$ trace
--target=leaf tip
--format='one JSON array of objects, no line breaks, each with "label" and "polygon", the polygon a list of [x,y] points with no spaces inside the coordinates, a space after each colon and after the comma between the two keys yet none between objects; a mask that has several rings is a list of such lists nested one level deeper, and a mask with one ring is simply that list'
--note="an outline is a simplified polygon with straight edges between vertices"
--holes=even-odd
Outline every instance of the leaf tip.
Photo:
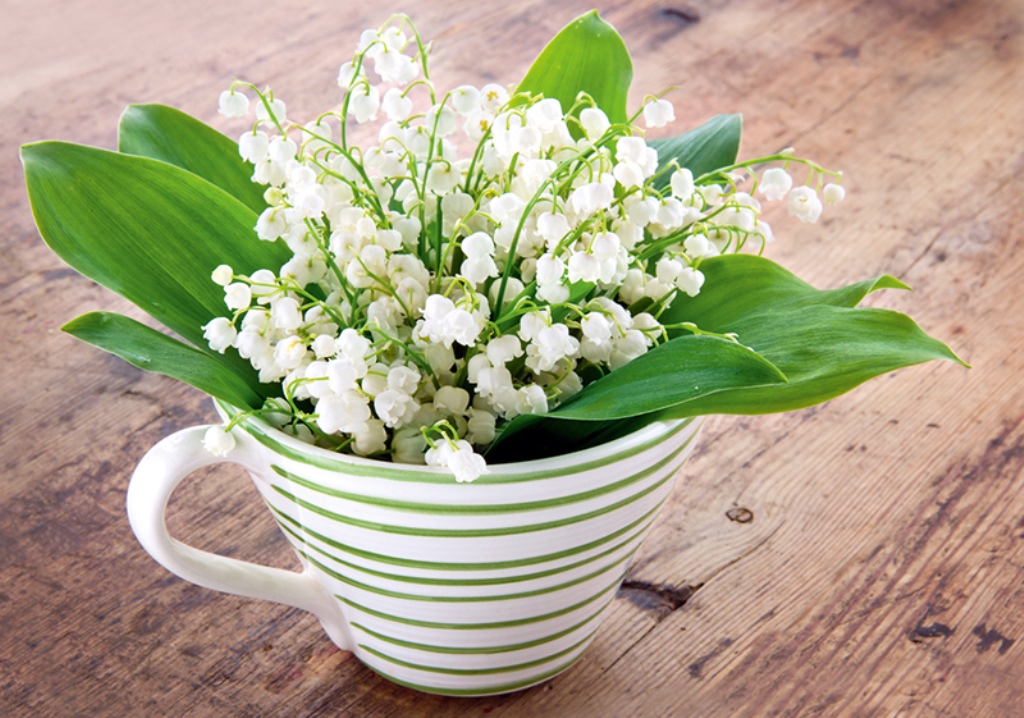
[{"label": "leaf tip", "polygon": [[911,291],[912,287],[894,276],[886,274],[880,277],[875,284],[874,289],[897,289]]},{"label": "leaf tip", "polygon": [[972,365],[964,360],[945,343],[933,338],[929,337],[934,343],[938,344],[938,352],[939,356],[934,357],[937,359],[943,359],[951,361],[967,369],[973,369]]},{"label": "leaf tip", "polygon": [[144,111],[145,105],[137,104],[128,104],[122,112],[118,120],[117,147],[117,151],[121,153],[126,153],[126,128],[139,120]]},{"label": "leaf tip", "polygon": [[19,158],[24,168],[27,167],[38,155],[42,146],[46,145],[50,141],[37,141],[23,144],[19,148]]},{"label": "leaf tip", "polygon": [[59,327],[60,331],[68,334],[74,336],[80,321],[83,317],[78,317],[71,320]]},{"label": "leaf tip", "polygon": [[60,331],[76,337],[83,331],[87,331],[92,327],[100,326],[108,323],[109,313],[96,311],[98,312],[89,312],[74,318],[64,324],[60,327]]},{"label": "leaf tip", "polygon": [[608,26],[608,23],[604,19],[600,17],[599,11],[597,9],[593,9],[579,16],[574,22],[579,24],[588,23],[596,23],[603,26]]},{"label": "leaf tip", "polygon": [[949,351],[950,359],[961,366],[967,369],[973,369],[972,365],[967,362],[958,355],[951,349],[947,346],[947,350]]},{"label": "leaf tip", "polygon": [[597,9],[592,9],[578,17],[567,25],[559,34],[569,31],[576,31],[584,28],[599,38],[614,36],[625,47],[621,37],[614,27],[603,18]]},{"label": "leaf tip", "polygon": [[24,144],[19,147],[19,156],[27,176],[29,167],[33,165],[44,165],[59,166],[61,163],[59,158],[61,153],[73,153],[82,150],[84,146],[58,140],[42,140]]}]

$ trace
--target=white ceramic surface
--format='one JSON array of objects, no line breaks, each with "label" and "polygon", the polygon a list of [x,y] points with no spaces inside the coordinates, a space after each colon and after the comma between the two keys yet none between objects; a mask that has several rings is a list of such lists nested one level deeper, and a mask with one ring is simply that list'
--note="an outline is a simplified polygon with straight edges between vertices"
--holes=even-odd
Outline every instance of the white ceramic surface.
[{"label": "white ceramic surface", "polygon": [[[634,556],[689,454],[701,426],[699,419],[656,423],[628,436],[598,447],[545,460],[498,465],[472,484],[459,484],[444,470],[372,461],[310,447],[252,419],[233,430],[237,446],[223,459],[202,448],[205,426],[182,430],[158,443],[141,461],[130,481],[128,515],[140,543],[162,565],[184,579],[209,588],[291,604],[316,614],[332,641],[393,681],[424,691],[454,695],[478,695],[508,692],[546,680],[572,665],[590,643]],[[229,461],[245,466],[305,568],[297,573],[261,566],[196,550],[168,536],[164,514],[170,495],[181,480],[198,467]]]}]

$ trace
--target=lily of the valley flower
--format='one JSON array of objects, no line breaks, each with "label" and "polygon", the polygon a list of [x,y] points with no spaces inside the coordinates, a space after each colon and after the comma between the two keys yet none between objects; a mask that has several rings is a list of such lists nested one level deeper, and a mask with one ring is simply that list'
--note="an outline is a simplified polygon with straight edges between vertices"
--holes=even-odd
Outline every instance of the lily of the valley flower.
[{"label": "lily of the valley flower", "polygon": [[[280,393],[258,413],[298,438],[365,456],[444,467],[459,481],[472,481],[488,471],[481,452],[515,416],[549,412],[582,390],[584,382],[627,364],[664,339],[658,313],[680,296],[697,297],[703,285],[702,259],[741,248],[750,239],[758,248],[773,237],[747,182],[756,162],[743,163],[715,176],[695,177],[689,168],[666,164],[636,124],[616,123],[585,94],[570,108],[553,98],[511,95],[502,85],[457,85],[445,92],[429,75],[427,50],[407,18],[401,16],[362,34],[352,59],[339,67],[340,106],[299,125],[288,120],[282,100],[239,81],[219,96],[220,112],[248,123],[238,145],[268,203],[253,227],[260,240],[285,244],[292,255],[283,265],[241,274],[224,264],[210,278],[223,289],[226,313],[204,325],[204,336],[214,352],[235,350],[259,372],[260,381],[280,383]],[[789,212],[803,221],[817,221],[823,206],[815,189],[824,175],[840,176],[782,152],[754,185],[768,201],[788,198]],[[650,97],[640,112],[645,128],[663,127],[675,118],[671,101]],[[357,148],[347,125],[379,122],[376,141]],[[210,451],[225,453],[234,439],[218,427],[204,439]],[[809,168],[808,185],[793,189],[792,163]],[[835,182],[824,187],[825,203],[839,203],[846,192]]]}]

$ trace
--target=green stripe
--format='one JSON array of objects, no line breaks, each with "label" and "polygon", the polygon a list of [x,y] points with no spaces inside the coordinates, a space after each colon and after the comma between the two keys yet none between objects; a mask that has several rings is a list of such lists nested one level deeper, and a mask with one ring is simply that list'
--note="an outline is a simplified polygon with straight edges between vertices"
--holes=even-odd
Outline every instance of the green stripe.
[{"label": "green stripe", "polygon": [[632,556],[624,557],[615,562],[587,575],[558,585],[517,593],[497,595],[469,596],[432,596],[399,592],[370,585],[345,576],[324,565],[308,554],[296,548],[299,554],[329,576],[354,588],[376,594],[398,599],[429,602],[450,603],[473,603],[504,600],[516,600],[551,593],[577,585],[607,572],[627,560]]},{"label": "green stripe", "polygon": [[551,642],[570,634],[598,617],[601,613],[614,599],[616,595],[612,595],[585,619],[568,628],[551,635],[523,643],[494,646],[468,647],[442,646],[412,642],[385,635],[370,629],[364,625],[354,621],[349,625],[379,640],[399,646],[432,653],[463,655],[488,654],[518,651]]},{"label": "green stripe", "polygon": [[580,648],[593,638],[596,629],[580,641],[569,647],[548,656],[523,663],[491,668],[463,669],[434,667],[418,664],[395,658],[364,644],[359,644],[360,648],[395,665],[427,672],[451,675],[489,675],[523,670],[541,665],[566,655]]},{"label": "green stripe", "polygon": [[434,622],[395,616],[368,608],[339,594],[335,594],[336,598],[349,606],[367,614],[391,622],[420,627],[447,630],[486,630],[517,627],[527,624],[540,622],[570,613],[597,600],[608,591],[616,588],[625,576],[623,571],[615,581],[594,595],[576,604],[545,614],[520,619],[488,623],[469,624],[465,623],[455,624]]},{"label": "green stripe", "polygon": [[[447,472],[431,472],[415,469],[390,468],[386,462],[370,462],[348,461],[323,453],[310,451],[313,447],[294,448],[280,441],[263,429],[260,422],[249,417],[240,424],[257,441],[282,456],[307,465],[334,471],[339,471],[352,476],[362,476],[423,483],[452,484],[451,474]],[[663,442],[684,430],[693,422],[694,418],[690,417],[680,421],[679,425],[640,444],[603,458],[561,468],[542,469],[509,474],[497,473],[484,474],[475,481],[479,484],[490,484],[529,481],[567,475],[602,467],[642,452]],[[229,417],[234,417],[239,410],[219,402]],[[536,462],[522,462],[526,465]]]},{"label": "green stripe", "polygon": [[561,673],[573,665],[583,654],[581,654],[550,670],[530,678],[508,683],[467,689],[443,688],[414,683],[397,678],[368,662],[364,664],[374,672],[392,682],[405,687],[425,693],[457,697],[467,697],[493,695],[507,693],[541,683]]},{"label": "green stripe", "polygon": [[659,489],[666,483],[674,478],[681,465],[667,472],[665,476],[650,486],[608,506],[559,520],[508,527],[472,529],[435,529],[380,523],[344,516],[298,497],[275,484],[270,485],[272,489],[301,508],[336,522],[378,532],[409,536],[439,538],[480,538],[510,536],[559,528],[594,519],[630,505]]},{"label": "green stripe", "polygon": [[[612,553],[638,538],[650,525],[651,520],[625,540],[589,558],[567,565],[538,572],[504,577],[481,579],[446,579],[403,575],[385,572],[358,565],[340,558],[308,540],[286,524],[280,523],[280,527],[297,541],[327,558],[346,567],[371,575],[391,580],[419,585],[452,586],[485,586],[519,582],[542,578],[565,572],[595,561]],[[309,532],[318,538],[324,538],[313,532]]]},{"label": "green stripe", "polygon": [[677,448],[654,464],[637,473],[603,487],[553,499],[509,504],[467,505],[433,504],[390,499],[348,492],[322,485],[288,471],[274,463],[270,466],[277,474],[294,483],[327,496],[400,511],[444,515],[458,514],[465,515],[483,515],[532,511],[559,507],[599,497],[626,487],[657,471],[674,460],[689,447],[696,435],[694,434]]},{"label": "green stripe", "polygon": [[347,545],[306,528],[298,521],[276,507],[268,504],[273,512],[282,519],[291,523],[309,535],[333,547],[358,557],[383,563],[409,568],[451,571],[464,571],[504,570],[543,563],[575,555],[600,546],[621,536],[656,514],[663,503],[664,499],[657,506],[626,526],[589,543],[557,552],[534,557],[497,562],[481,563],[455,563],[435,562],[400,558],[363,550]]}]

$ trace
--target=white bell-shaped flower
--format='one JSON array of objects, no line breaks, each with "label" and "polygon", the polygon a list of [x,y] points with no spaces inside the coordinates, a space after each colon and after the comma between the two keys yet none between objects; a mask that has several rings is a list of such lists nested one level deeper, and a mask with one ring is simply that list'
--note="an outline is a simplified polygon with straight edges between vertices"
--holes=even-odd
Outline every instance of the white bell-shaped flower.
[{"label": "white bell-shaped flower", "polygon": [[397,49],[385,46],[382,50],[373,56],[374,70],[384,82],[393,82],[400,86],[404,86],[413,80],[419,73],[419,64],[411,57],[404,54]]},{"label": "white bell-shaped flower", "polygon": [[516,335],[508,334],[493,339],[487,344],[486,351],[486,356],[492,366],[503,366],[513,359],[523,355],[523,348],[520,340]]},{"label": "white bell-shaped flower", "polygon": [[236,282],[225,287],[225,302],[228,308],[234,310],[241,310],[246,309],[250,306],[252,299],[252,292],[249,285],[241,282]]},{"label": "white bell-shaped flower", "polygon": [[235,342],[238,333],[232,322],[228,319],[224,317],[217,317],[210,321],[203,327],[204,333],[204,337],[212,350],[222,353]]},{"label": "white bell-shaped flower", "polygon": [[379,92],[376,87],[364,82],[357,85],[350,91],[349,100],[349,112],[360,125],[375,118],[380,105],[380,99]]},{"label": "white bell-shaped flower", "polygon": [[269,144],[269,137],[262,131],[248,132],[241,135],[238,140],[240,156],[245,160],[253,164],[256,164],[263,161],[268,158]]},{"label": "white bell-shaped flower", "polygon": [[478,89],[470,85],[461,85],[451,92],[451,99],[453,107],[458,113],[464,117],[470,117],[481,111],[481,94]]},{"label": "white bell-shaped flower", "polygon": [[425,455],[427,464],[434,466],[442,466],[448,468],[459,482],[471,482],[488,472],[486,462],[482,456],[474,452],[471,444],[465,440],[459,440],[450,443],[446,441],[440,443],[437,448],[428,450]]},{"label": "white bell-shaped flower", "polygon": [[689,200],[695,191],[695,186],[692,172],[687,168],[680,168],[671,174],[670,183],[671,189],[674,196],[683,201]]},{"label": "white bell-shaped flower", "polygon": [[470,408],[469,413],[467,439],[472,443],[478,445],[487,445],[496,437],[496,418],[494,414],[484,409]]},{"label": "white bell-shaped flower", "polygon": [[692,298],[697,295],[705,280],[703,273],[696,269],[686,265],[675,279],[675,284],[678,289]]},{"label": "white bell-shaped flower", "polygon": [[339,432],[352,433],[360,431],[371,417],[370,407],[366,399],[360,394],[354,391],[346,391],[339,394],[329,394],[318,401],[316,405],[317,423],[324,432],[331,434]]},{"label": "white bell-shaped flower", "polygon": [[462,416],[466,414],[468,410],[470,398],[469,392],[460,387],[450,386],[442,386],[436,392],[433,399],[434,407],[446,414],[454,416]]},{"label": "white bell-shaped flower", "polygon": [[369,456],[384,452],[387,448],[386,444],[388,435],[384,423],[380,420],[370,418],[361,427],[352,433],[354,440],[352,446],[354,453],[363,456]]},{"label": "white bell-shaped flower", "polygon": [[490,83],[484,85],[481,89],[481,103],[484,110],[494,115],[509,99],[508,91],[503,87],[497,84]]},{"label": "white bell-shaped flower", "polygon": [[377,415],[388,427],[398,428],[411,422],[419,407],[419,403],[409,394],[389,388],[376,395],[373,405]]},{"label": "white bell-shaped flower", "polygon": [[671,102],[663,99],[658,99],[648,103],[644,106],[643,113],[645,123],[648,128],[655,128],[662,127],[675,120],[674,108]]},{"label": "white bell-shaped flower", "polygon": [[804,186],[793,189],[789,194],[788,209],[789,214],[796,217],[802,222],[815,223],[818,219],[822,211],[822,204],[815,191],[811,187]]},{"label": "white bell-shaped flower", "polygon": [[610,126],[610,122],[605,114],[601,109],[594,107],[586,107],[580,113],[579,118],[588,139],[595,141],[601,137]]},{"label": "white bell-shaped flower", "polygon": [[823,192],[825,203],[832,205],[842,202],[846,194],[845,189],[840,185],[834,183],[830,183],[825,186]]},{"label": "white bell-shaped flower", "polygon": [[767,170],[763,173],[760,186],[760,190],[767,200],[772,201],[777,201],[783,199],[793,186],[793,179],[791,175],[782,168],[774,167]]},{"label": "white bell-shaped flower", "polygon": [[528,384],[518,388],[515,406],[515,411],[519,414],[542,414],[548,412],[548,404],[547,397],[542,387],[537,384]]},{"label": "white bell-shaped flower", "polygon": [[249,105],[249,99],[244,94],[230,90],[226,90],[219,95],[219,111],[223,116],[231,118],[239,118],[243,117],[247,114]]},{"label": "white bell-shaped flower", "polygon": [[411,114],[413,106],[412,100],[409,97],[403,96],[401,88],[391,88],[385,93],[381,103],[381,107],[384,111],[390,120],[397,122],[406,120]]},{"label": "white bell-shaped flower", "polygon": [[289,335],[277,343],[274,350],[274,360],[280,370],[288,371],[294,369],[301,364],[307,353],[307,349],[302,339],[296,335]]},{"label": "white bell-shaped flower", "polygon": [[569,204],[577,214],[583,217],[588,217],[598,211],[609,207],[614,199],[613,189],[603,182],[595,182],[581,185],[569,195]]},{"label": "white bell-shaped flower", "polygon": [[257,119],[266,123],[272,123],[271,114],[278,123],[283,125],[286,121],[286,104],[280,99],[268,99],[266,102],[260,101],[255,104],[255,112]]},{"label": "white bell-shaped flower", "polygon": [[210,426],[204,434],[202,442],[205,449],[212,454],[219,457],[225,456],[235,447],[236,442],[231,432],[225,430],[225,427],[218,425]]},{"label": "white bell-shaped flower", "polygon": [[428,446],[419,428],[414,426],[400,428],[395,431],[391,442],[392,450],[392,457],[395,462],[411,464],[425,464],[424,453]]}]

